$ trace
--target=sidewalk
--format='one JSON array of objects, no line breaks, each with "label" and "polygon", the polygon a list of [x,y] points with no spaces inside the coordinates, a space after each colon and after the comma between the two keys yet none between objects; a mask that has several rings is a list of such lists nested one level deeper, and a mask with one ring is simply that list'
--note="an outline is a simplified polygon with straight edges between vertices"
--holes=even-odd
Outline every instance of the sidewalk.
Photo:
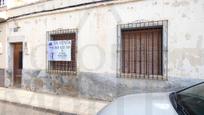
[{"label": "sidewalk", "polygon": [[79,115],[94,115],[104,107],[109,102],[97,101],[84,99],[71,97],[67,96],[63,96],[47,94],[32,92],[20,89],[1,88],[0,86],[0,100],[5,101],[21,104],[35,107],[57,111],[71,113]]}]

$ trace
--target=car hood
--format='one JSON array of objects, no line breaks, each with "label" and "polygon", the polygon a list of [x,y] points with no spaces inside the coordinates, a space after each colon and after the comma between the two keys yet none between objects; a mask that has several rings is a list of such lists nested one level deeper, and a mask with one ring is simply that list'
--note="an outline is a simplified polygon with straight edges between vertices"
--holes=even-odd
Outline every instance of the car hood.
[{"label": "car hood", "polygon": [[169,98],[169,93],[148,93],[144,94],[137,94],[125,96],[117,99],[100,111],[97,115],[178,115],[172,105]]}]

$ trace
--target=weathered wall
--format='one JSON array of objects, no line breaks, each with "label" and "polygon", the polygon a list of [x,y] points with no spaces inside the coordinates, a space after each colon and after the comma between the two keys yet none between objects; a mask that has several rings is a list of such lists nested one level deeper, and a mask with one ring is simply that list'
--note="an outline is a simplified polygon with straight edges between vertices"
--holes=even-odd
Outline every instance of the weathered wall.
[{"label": "weathered wall", "polygon": [[[202,58],[204,56],[203,47],[203,30],[202,28],[204,24],[203,20],[204,18],[202,14],[204,10],[203,5],[203,1],[199,0],[195,1],[190,0],[170,1],[153,0],[149,1],[138,1],[127,3],[103,6],[95,8],[80,10],[65,11],[60,13],[54,13],[56,14],[49,13],[49,15],[37,16],[30,18],[29,17],[8,22],[8,26],[9,36],[24,36],[25,40],[30,44],[31,54],[24,56],[24,65],[25,69],[45,69],[46,56],[45,52],[46,32],[51,30],[75,28],[79,29],[78,40],[78,54],[80,58],[78,60],[78,67],[79,71],[88,72],[93,71],[99,73],[114,73],[116,69],[115,70],[116,51],[115,47],[117,39],[116,26],[120,24],[132,23],[140,21],[165,20],[169,21],[168,31],[169,67],[169,76],[174,76],[185,77],[183,76],[199,77],[203,76],[204,62]],[[11,32],[12,28],[14,28],[16,24],[21,27],[19,32]],[[8,13],[18,11],[25,12],[25,7],[10,11]],[[31,7],[37,8],[37,4]]]},{"label": "weathered wall", "polygon": [[6,64],[5,62],[6,58],[6,52],[5,54],[6,47],[6,43],[5,45],[6,41],[6,24],[0,24],[0,42],[1,46],[0,51],[1,49],[0,54],[0,66],[1,70],[3,68],[5,68]]},{"label": "weathered wall", "polygon": [[7,0],[6,2],[8,3],[6,4],[8,8],[10,8],[22,6],[29,4],[34,3],[41,1],[46,1],[44,0]]},{"label": "weathered wall", "polygon": [[4,85],[4,73],[5,73],[4,69],[0,69],[0,87],[3,87]]},{"label": "weathered wall", "polygon": [[78,97],[82,97],[94,99],[105,100],[111,101],[112,99],[129,94],[138,93],[162,92],[169,92],[179,90],[181,89],[200,82],[201,81],[200,79],[184,78],[171,77],[166,81],[148,80],[136,79],[138,80],[130,79],[117,78],[116,79],[115,74],[102,74],[90,72],[80,72],[77,77],[75,76],[53,75],[51,75],[41,70],[32,71],[28,70],[24,70],[23,73],[23,79],[22,88],[33,91],[50,93],[60,95],[65,95]]},{"label": "weathered wall", "polygon": [[40,92],[44,92],[56,94],[63,95],[75,96],[79,96],[79,92],[78,85],[79,87],[78,78],[75,77],[77,76],[65,76],[61,74],[55,75],[51,75],[45,72],[46,71],[38,70],[33,71],[29,70],[23,70],[23,77],[22,82],[23,80],[22,87],[25,89]]},{"label": "weathered wall", "polygon": [[5,40],[6,36],[6,24],[0,24],[0,85],[1,87],[4,86],[4,82],[5,72],[6,60],[5,62],[6,58],[6,52],[5,54],[6,48],[6,43],[5,45],[6,41],[6,38]]},{"label": "weathered wall", "polygon": [[[86,6],[62,10],[62,12],[59,11],[47,13],[37,14],[7,21],[8,40],[7,43],[11,41],[17,41],[28,42],[30,51],[29,54],[24,54],[24,60],[23,85],[22,83],[23,88],[44,92],[65,93],[69,95],[76,95],[102,99],[110,99],[114,97],[131,93],[144,92],[169,91],[175,90],[191,84],[197,82],[197,79],[204,79],[204,50],[203,41],[204,33],[203,29],[204,23],[204,18],[203,14],[204,10],[204,1],[200,0],[149,0],[145,1],[141,0],[135,0],[134,2],[118,3],[123,1],[110,2],[111,4],[106,3]],[[116,78],[116,58],[117,28],[118,24],[136,23],[142,21],[156,21],[159,20],[169,20],[168,31],[168,81],[138,80],[134,80],[120,79]],[[77,28],[79,32],[78,35],[78,41],[77,64],[78,76],[77,78],[58,76],[45,75],[48,73],[43,72],[46,68],[46,31],[61,29],[72,29]],[[26,13],[33,11],[27,9],[33,9],[36,11],[53,8],[74,3],[63,1],[58,4],[53,4],[54,0],[46,3],[42,3],[10,10],[8,12],[9,17],[15,16],[19,14]],[[8,68],[9,75],[12,75],[11,64],[8,57],[6,60]],[[13,32],[13,29],[17,26],[21,27],[18,32]],[[7,78],[6,81],[11,81],[11,78]],[[7,54],[12,54],[9,50]],[[8,87],[11,82],[7,82]],[[73,94],[69,94],[70,90]]]}]

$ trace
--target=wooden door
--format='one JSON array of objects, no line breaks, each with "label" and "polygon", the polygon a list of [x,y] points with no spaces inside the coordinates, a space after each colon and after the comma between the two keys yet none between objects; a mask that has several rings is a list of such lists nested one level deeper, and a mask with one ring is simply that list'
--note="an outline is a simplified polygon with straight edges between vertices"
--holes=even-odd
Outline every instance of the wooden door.
[{"label": "wooden door", "polygon": [[22,70],[23,66],[23,56],[22,43],[15,43],[14,46],[14,52],[13,50],[14,54],[13,57],[14,57],[13,61],[14,63],[13,68],[14,66],[14,86],[16,87],[20,87],[21,85]]}]

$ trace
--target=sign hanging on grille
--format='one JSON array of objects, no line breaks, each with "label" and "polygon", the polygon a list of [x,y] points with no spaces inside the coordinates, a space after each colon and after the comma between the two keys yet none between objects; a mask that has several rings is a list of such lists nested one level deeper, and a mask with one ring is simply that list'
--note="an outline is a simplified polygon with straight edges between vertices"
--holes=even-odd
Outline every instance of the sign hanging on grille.
[{"label": "sign hanging on grille", "polygon": [[57,41],[49,41],[48,44],[48,60],[51,61],[71,61],[71,42],[73,41],[69,40],[59,40]]}]

